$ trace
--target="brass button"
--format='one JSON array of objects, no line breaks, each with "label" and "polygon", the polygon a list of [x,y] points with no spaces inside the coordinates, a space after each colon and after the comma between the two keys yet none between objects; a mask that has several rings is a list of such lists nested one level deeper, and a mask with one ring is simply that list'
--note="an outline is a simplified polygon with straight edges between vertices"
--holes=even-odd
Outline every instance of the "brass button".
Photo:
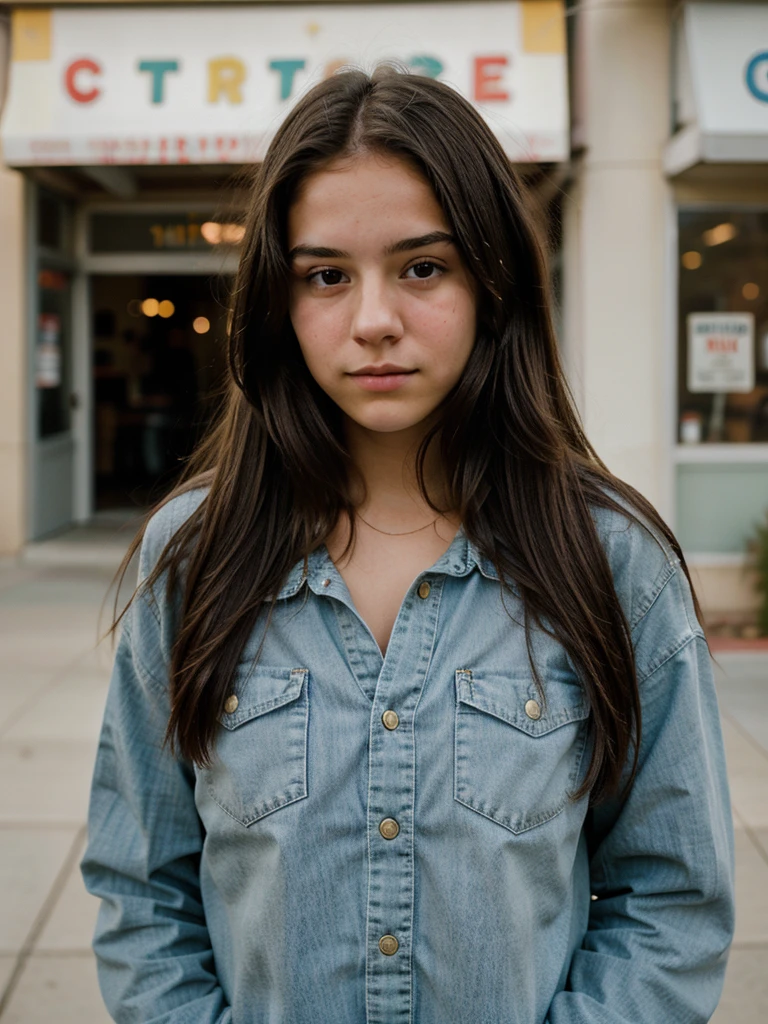
[{"label": "brass button", "polygon": [[331,582],[330,578],[325,578],[322,582],[322,586],[325,588],[329,587]]},{"label": "brass button", "polygon": [[382,721],[385,727],[386,728],[391,731],[397,729],[399,722],[399,717],[395,711],[391,710],[386,710],[382,715]]},{"label": "brass button", "polygon": [[398,940],[392,935],[388,934],[381,937],[379,941],[379,946],[380,950],[384,955],[391,956],[395,954],[399,947]]},{"label": "brass button", "polygon": [[379,828],[380,833],[384,839],[389,840],[396,838],[399,833],[399,823],[394,819],[390,818],[386,818],[381,821]]},{"label": "brass button", "polygon": [[525,705],[525,712],[528,717],[533,720],[538,720],[541,716],[541,709],[539,703],[533,699],[529,699]]},{"label": "brass button", "polygon": [[227,714],[231,714],[235,712],[238,707],[239,703],[238,697],[232,693],[226,700],[224,705],[224,709]]},{"label": "brass button", "polygon": [[431,591],[430,585],[427,581],[423,581],[419,586],[417,591],[418,595],[421,599],[426,599],[429,595]]}]

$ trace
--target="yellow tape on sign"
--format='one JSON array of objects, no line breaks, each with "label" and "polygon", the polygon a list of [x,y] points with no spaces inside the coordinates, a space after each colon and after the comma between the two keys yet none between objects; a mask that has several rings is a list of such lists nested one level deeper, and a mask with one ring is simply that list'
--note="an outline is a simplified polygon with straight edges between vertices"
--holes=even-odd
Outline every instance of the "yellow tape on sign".
[{"label": "yellow tape on sign", "polygon": [[523,51],[530,53],[547,53],[560,54],[565,52],[566,47],[564,13],[562,0],[522,0],[522,27]]},{"label": "yellow tape on sign", "polygon": [[51,9],[31,10],[26,10],[13,10],[12,15],[12,60],[17,62],[36,61],[46,61],[51,59]]}]

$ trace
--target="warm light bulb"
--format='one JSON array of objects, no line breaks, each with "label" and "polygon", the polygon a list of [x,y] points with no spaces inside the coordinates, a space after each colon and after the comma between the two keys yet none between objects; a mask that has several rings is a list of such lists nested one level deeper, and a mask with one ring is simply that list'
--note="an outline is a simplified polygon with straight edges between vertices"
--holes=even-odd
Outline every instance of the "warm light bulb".
[{"label": "warm light bulb", "polygon": [[210,321],[205,317],[201,316],[194,319],[192,326],[194,331],[199,334],[207,333],[210,329]]},{"label": "warm light bulb", "polygon": [[707,246],[715,246],[730,241],[736,236],[738,232],[735,224],[727,222],[718,225],[703,233],[702,238]]},{"label": "warm light bulb", "polygon": [[210,221],[202,224],[200,228],[200,232],[202,236],[209,244],[214,245],[220,244],[235,245],[239,244],[243,239],[245,232],[244,226],[236,223],[219,223]]},{"label": "warm light bulb", "polygon": [[200,232],[202,236],[208,243],[213,245],[218,244],[221,240],[221,225],[215,222],[208,221],[203,223],[200,228]]},{"label": "warm light bulb", "polygon": [[760,288],[755,282],[749,282],[744,284],[742,290],[742,294],[745,299],[751,301],[757,299],[760,293]]},{"label": "warm light bulb", "polygon": [[683,253],[681,260],[683,267],[690,270],[698,269],[702,263],[702,256],[698,251],[693,250]]},{"label": "warm light bulb", "polygon": [[231,223],[221,225],[221,241],[227,244],[235,245],[241,242],[245,233],[245,229],[243,225]]},{"label": "warm light bulb", "polygon": [[146,298],[141,304],[141,312],[148,317],[154,317],[158,315],[160,303],[154,298]]},{"label": "warm light bulb", "polygon": [[159,315],[163,318],[170,318],[175,313],[175,305],[169,300],[163,300],[159,303],[158,310]]}]

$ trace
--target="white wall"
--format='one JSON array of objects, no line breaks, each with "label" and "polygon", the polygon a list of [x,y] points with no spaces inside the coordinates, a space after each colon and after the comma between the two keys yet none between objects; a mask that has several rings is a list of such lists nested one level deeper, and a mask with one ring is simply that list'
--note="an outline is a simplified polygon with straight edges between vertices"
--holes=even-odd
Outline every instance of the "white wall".
[{"label": "white wall", "polygon": [[3,169],[0,164],[0,496],[0,555],[18,551],[25,541],[27,460],[28,446],[26,423],[27,374],[26,317],[25,299],[26,289],[25,270],[26,266],[24,181],[20,173]]},{"label": "white wall", "polygon": [[671,12],[666,0],[585,0],[578,6],[573,72],[577,139],[584,147],[564,213],[564,353],[589,438],[612,471],[642,491],[667,516],[671,506],[668,467],[668,386],[666,276],[666,237],[669,191],[662,169],[662,150],[669,133],[669,59]]}]

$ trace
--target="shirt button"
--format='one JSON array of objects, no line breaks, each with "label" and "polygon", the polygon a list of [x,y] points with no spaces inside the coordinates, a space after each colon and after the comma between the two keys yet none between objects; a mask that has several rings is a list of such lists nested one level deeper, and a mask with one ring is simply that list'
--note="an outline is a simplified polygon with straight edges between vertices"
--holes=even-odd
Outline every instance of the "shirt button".
[{"label": "shirt button", "polygon": [[427,581],[423,581],[419,586],[417,591],[418,595],[421,599],[427,599],[431,591],[430,585]]},{"label": "shirt button", "polygon": [[331,582],[330,578],[325,578],[322,582],[322,586],[325,588],[329,587]]},{"label": "shirt button", "polygon": [[379,948],[382,953],[387,956],[391,956],[395,954],[400,946],[395,936],[388,934],[381,937],[379,941]]},{"label": "shirt button", "polygon": [[386,710],[382,715],[382,721],[385,727],[386,728],[391,731],[397,729],[399,722],[399,717],[395,711],[391,710]]},{"label": "shirt button", "polygon": [[533,720],[538,720],[541,716],[541,709],[539,703],[533,699],[529,699],[525,705],[525,712],[528,717]]},{"label": "shirt button", "polygon": [[396,838],[399,833],[399,825],[396,820],[390,818],[386,818],[381,821],[379,828],[380,833],[384,839],[389,840]]},{"label": "shirt button", "polygon": [[235,712],[238,707],[239,703],[238,697],[232,693],[226,700],[224,705],[224,709],[227,714],[231,714]]}]

